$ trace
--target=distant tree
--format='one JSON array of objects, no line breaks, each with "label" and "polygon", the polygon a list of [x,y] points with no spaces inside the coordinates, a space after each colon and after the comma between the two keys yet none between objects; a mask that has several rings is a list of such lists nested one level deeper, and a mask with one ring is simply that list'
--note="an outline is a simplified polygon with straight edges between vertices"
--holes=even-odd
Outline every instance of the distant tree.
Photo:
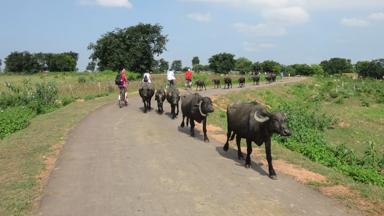
[{"label": "distant tree", "polygon": [[168,40],[166,36],[162,34],[162,26],[158,25],[145,24],[139,23],[141,24],[122,29],[117,29],[111,32],[105,34],[95,43],[91,43],[88,47],[92,52],[90,58],[95,61],[97,60],[99,69],[102,70],[108,69],[117,70],[122,66],[126,67],[129,70],[143,73],[144,72],[150,70],[153,64],[154,56],[162,54],[165,49],[166,51],[165,45]]},{"label": "distant tree", "polygon": [[181,71],[182,69],[182,61],[180,60],[174,60],[172,63],[171,68],[176,71]]},{"label": "distant tree", "polygon": [[314,73],[314,72],[313,68],[306,64],[295,64],[291,66],[295,69],[295,74],[298,75],[303,75],[307,76],[315,74]]},{"label": "distant tree", "polygon": [[164,72],[168,70],[169,68],[169,63],[165,60],[162,58],[159,60],[159,68],[160,72]]},{"label": "distant tree", "polygon": [[200,61],[198,56],[194,56],[196,57],[193,57],[192,62],[192,66],[194,67],[196,65],[200,64]]},{"label": "distant tree", "polygon": [[365,75],[364,73],[363,77],[367,77],[367,76],[372,78],[379,79],[384,79],[384,59],[378,59],[370,62],[367,69],[367,74]]},{"label": "distant tree", "polygon": [[317,75],[324,75],[325,73],[322,67],[318,64],[312,64],[311,67],[313,71],[314,74]]},{"label": "distant tree", "polygon": [[279,73],[281,69],[281,67],[279,63],[272,60],[267,60],[262,63],[261,62],[262,66],[264,72],[270,73],[274,72],[275,73]]},{"label": "distant tree", "polygon": [[86,69],[87,70],[93,72],[95,71],[96,67],[96,62],[94,61],[90,61],[87,66]]},{"label": "distant tree", "polygon": [[236,60],[235,66],[235,70],[239,71],[242,74],[249,73],[252,69],[252,65],[253,67],[252,61],[249,60],[249,59],[242,57]]},{"label": "distant tree", "polygon": [[284,68],[284,72],[289,76],[294,76],[296,75],[296,71],[294,67],[291,65],[289,65]]},{"label": "distant tree", "polygon": [[370,61],[358,61],[355,65],[355,69],[357,73],[358,73],[360,77],[368,77],[369,71],[369,69]]},{"label": "distant tree", "polygon": [[253,63],[252,67],[252,71],[258,73],[262,72],[262,64],[258,62],[254,62],[256,63]]},{"label": "distant tree", "polygon": [[325,72],[325,73],[330,74],[337,74],[351,72],[353,71],[353,67],[350,59],[340,58],[332,58],[329,60],[325,60],[320,63],[321,66]]},{"label": "distant tree", "polygon": [[209,66],[214,72],[219,73],[227,73],[234,69],[235,67],[235,62],[236,62],[234,58],[235,55],[228,53],[218,53],[220,54],[213,55],[209,60]]},{"label": "distant tree", "polygon": [[2,60],[0,58],[0,71],[1,73]]}]

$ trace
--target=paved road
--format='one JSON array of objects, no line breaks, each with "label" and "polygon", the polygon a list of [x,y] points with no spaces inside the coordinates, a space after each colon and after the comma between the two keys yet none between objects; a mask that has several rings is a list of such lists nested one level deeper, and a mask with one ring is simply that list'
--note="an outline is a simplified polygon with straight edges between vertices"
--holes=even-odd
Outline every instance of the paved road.
[{"label": "paved road", "polygon": [[[172,121],[167,114],[159,115],[154,110],[146,114],[141,111],[142,104],[138,97],[132,97],[128,107],[120,109],[114,104],[104,106],[88,116],[72,131],[47,185],[37,214],[50,216],[115,215],[221,215],[261,215],[265,216],[284,215],[354,215],[336,202],[295,181],[290,177],[279,174],[279,180],[272,180],[268,178],[265,168],[253,163],[253,169],[245,169],[242,161],[238,162],[235,149],[228,152],[222,152],[223,143],[216,142],[211,138],[211,143],[203,143],[201,133],[197,132],[197,138],[190,137],[187,129],[178,128],[181,118]],[[216,94],[225,90],[208,90],[206,94]],[[165,111],[169,111],[169,106],[165,105]]]}]

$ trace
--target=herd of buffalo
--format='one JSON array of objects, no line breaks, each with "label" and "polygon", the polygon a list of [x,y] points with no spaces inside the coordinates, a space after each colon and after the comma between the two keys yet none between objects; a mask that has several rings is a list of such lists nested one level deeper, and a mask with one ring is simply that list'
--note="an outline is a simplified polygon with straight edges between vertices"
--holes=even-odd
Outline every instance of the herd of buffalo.
[{"label": "herd of buffalo", "polygon": [[[238,150],[238,158],[243,160],[243,154],[240,147],[240,142],[242,138],[246,140],[247,148],[247,153],[245,161],[245,165],[248,169],[251,165],[252,141],[260,146],[264,143],[270,178],[275,179],[276,175],[272,164],[271,147],[271,138],[274,133],[283,136],[290,136],[291,133],[286,124],[286,118],[284,114],[279,112],[275,112],[271,113],[266,110],[264,106],[255,102],[248,103],[234,103],[227,106],[227,140],[223,148],[225,152],[229,150],[229,141],[236,138],[236,142]],[[139,93],[144,104],[144,113],[151,108],[151,100],[154,94],[157,102],[157,109],[159,113],[164,113],[163,104],[166,99],[171,107],[171,118],[175,119],[179,112],[179,102],[181,102],[182,121],[180,127],[184,127],[186,122],[186,126],[190,125],[190,135],[194,136],[195,121],[203,124],[204,141],[209,142],[206,125],[207,123],[207,116],[214,111],[212,100],[208,97],[204,97],[197,93],[191,93],[181,96],[179,90],[173,85],[169,86],[166,90],[157,88],[156,92],[150,83],[142,83],[139,89]],[[232,80],[228,77],[224,77],[224,88],[232,88]],[[204,81],[199,80],[195,82],[197,86],[196,90],[206,88]],[[270,82],[276,81],[276,75],[266,75],[266,79]],[[260,78],[257,74],[252,77],[254,84],[259,84]],[[245,83],[245,78],[241,77],[239,80],[239,87],[244,87]],[[220,80],[212,80],[215,88],[220,88]]]}]

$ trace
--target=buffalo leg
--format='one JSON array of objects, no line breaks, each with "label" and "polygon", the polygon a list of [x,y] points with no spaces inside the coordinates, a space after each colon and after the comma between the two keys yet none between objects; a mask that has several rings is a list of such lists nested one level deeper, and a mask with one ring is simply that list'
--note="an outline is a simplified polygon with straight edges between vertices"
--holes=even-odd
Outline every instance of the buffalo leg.
[{"label": "buffalo leg", "polygon": [[249,139],[246,140],[247,146],[247,153],[245,166],[246,168],[250,168],[251,166],[251,159],[250,157],[252,153],[252,141]]},{"label": "buffalo leg", "polygon": [[144,113],[146,113],[147,112],[146,101],[147,100],[143,99],[144,109]]},{"label": "buffalo leg", "polygon": [[195,124],[193,119],[192,118],[188,119],[190,120],[190,125],[191,127],[190,132],[192,137],[194,137],[195,136],[194,131]]},{"label": "buffalo leg", "polygon": [[236,137],[236,142],[238,150],[238,159],[240,160],[244,159],[243,154],[241,151],[240,142],[241,142],[241,138],[238,134]]},{"label": "buffalo leg", "polygon": [[231,132],[229,129],[227,132],[227,139],[225,145],[224,144],[223,149],[224,151],[228,151],[229,147],[229,140],[231,136]]},{"label": "buffalo leg", "polygon": [[207,136],[207,132],[206,125],[207,118],[206,117],[203,121],[203,125],[204,139],[205,142],[209,142],[209,140]]},{"label": "buffalo leg", "polygon": [[271,148],[271,139],[269,138],[265,143],[266,159],[267,157],[269,172],[269,177],[273,179],[276,179],[276,174],[273,167],[272,163]]},{"label": "buffalo leg", "polygon": [[[182,120],[182,122],[180,126],[181,127],[183,128],[185,125],[184,123],[185,115],[183,115]],[[188,120],[187,119],[187,121],[188,121]]]},{"label": "buffalo leg", "polygon": [[176,108],[177,108],[176,117],[179,113],[179,103],[177,101]]}]

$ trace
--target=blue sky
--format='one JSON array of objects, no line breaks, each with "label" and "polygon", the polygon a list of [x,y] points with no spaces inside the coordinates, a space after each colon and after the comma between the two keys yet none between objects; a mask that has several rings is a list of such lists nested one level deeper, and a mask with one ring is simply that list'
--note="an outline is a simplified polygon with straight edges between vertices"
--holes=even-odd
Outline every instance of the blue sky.
[{"label": "blue sky", "polygon": [[74,51],[80,54],[78,66],[82,71],[88,62],[90,53],[87,49],[88,44],[97,40],[103,34],[116,28],[123,28],[141,23],[158,23],[164,27],[163,32],[168,35],[167,51],[161,56],[170,61],[181,59],[184,65],[189,65],[193,56],[199,56],[202,63],[207,63],[210,56],[220,52],[230,52],[239,57],[246,57],[253,61],[272,59],[284,64],[301,63],[318,63],[322,60],[332,57],[344,57],[352,59],[352,61],[384,58],[384,0],[157,0],[32,0],[2,0],[0,4],[0,59],[4,59],[11,51],[52,52]]}]

